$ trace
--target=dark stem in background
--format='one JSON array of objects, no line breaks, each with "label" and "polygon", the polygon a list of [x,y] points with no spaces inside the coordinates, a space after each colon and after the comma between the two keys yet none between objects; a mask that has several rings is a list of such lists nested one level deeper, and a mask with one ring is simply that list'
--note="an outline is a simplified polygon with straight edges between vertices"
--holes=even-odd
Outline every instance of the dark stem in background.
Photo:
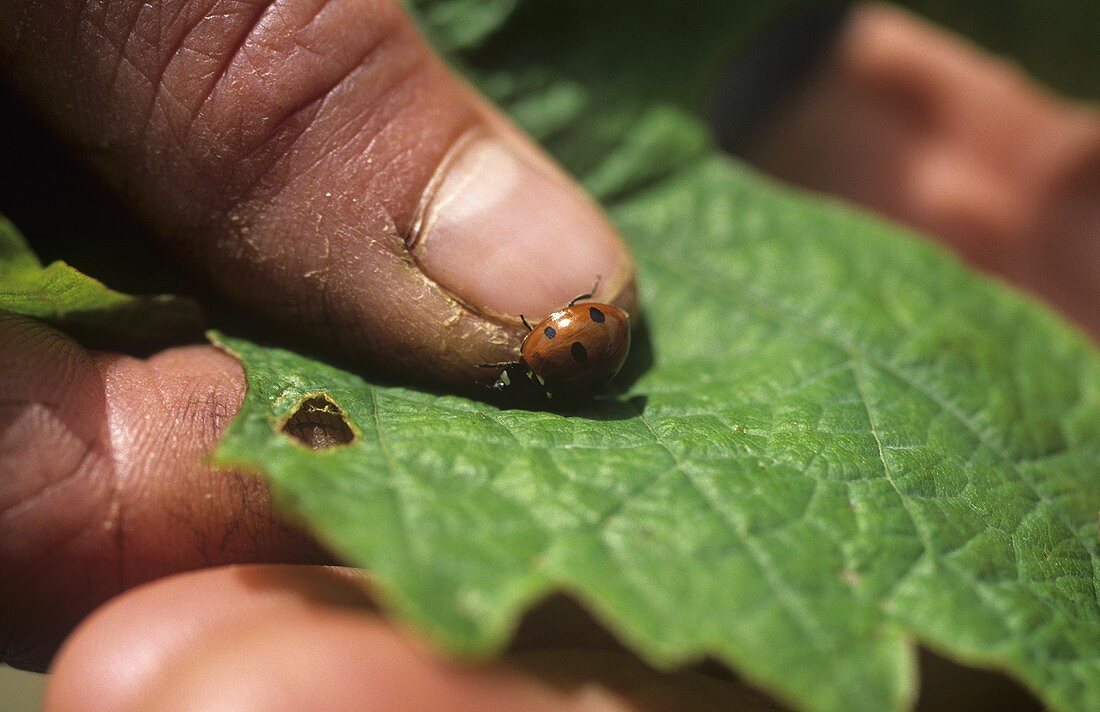
[{"label": "dark stem in background", "polygon": [[747,55],[735,57],[716,85],[708,119],[717,143],[722,150],[735,155],[742,155],[773,111],[796,92],[818,62],[830,49],[850,14],[846,7],[809,8],[787,17],[765,33]]}]

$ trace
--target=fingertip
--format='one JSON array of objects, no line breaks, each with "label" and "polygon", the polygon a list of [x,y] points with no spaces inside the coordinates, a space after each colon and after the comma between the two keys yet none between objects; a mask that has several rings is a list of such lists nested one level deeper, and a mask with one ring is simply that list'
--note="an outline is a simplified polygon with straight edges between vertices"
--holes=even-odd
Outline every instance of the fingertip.
[{"label": "fingertip", "polygon": [[486,712],[521,709],[538,712],[561,709],[552,693],[513,674],[467,670],[439,660],[377,618],[323,608],[296,611],[277,620],[255,618],[192,649],[137,702],[133,709],[163,712],[215,709],[227,711],[264,709],[270,712],[308,710],[384,710],[388,712]]},{"label": "fingertip", "polygon": [[609,302],[629,294],[634,278],[633,260],[613,225],[581,188],[525,138],[505,132],[477,127],[455,143],[426,187],[408,243],[414,259],[427,276],[475,308],[495,314],[543,316],[566,303],[570,298],[589,289],[598,276],[603,276],[597,297]]},{"label": "fingertip", "polygon": [[44,708],[49,712],[105,712],[134,707],[150,685],[200,640],[254,616],[275,620],[296,610],[324,605],[332,607],[366,607],[368,603],[360,575],[352,570],[327,567],[275,565],[249,565],[209,569],[165,578],[128,591],[97,610],[69,637],[53,663]]}]

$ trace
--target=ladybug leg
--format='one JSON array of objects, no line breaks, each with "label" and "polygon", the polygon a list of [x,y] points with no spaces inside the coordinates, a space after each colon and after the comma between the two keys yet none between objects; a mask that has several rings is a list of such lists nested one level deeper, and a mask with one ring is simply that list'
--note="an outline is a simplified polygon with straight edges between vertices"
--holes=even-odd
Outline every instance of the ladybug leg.
[{"label": "ladybug leg", "polygon": [[522,365],[520,361],[504,361],[493,363],[483,363],[478,366],[482,368],[489,368],[500,369],[499,375],[493,383],[486,386],[489,390],[496,392],[504,392],[511,384],[511,377],[508,372]]},{"label": "ladybug leg", "polygon": [[569,308],[573,306],[578,302],[586,299],[590,299],[597,291],[602,278],[600,275],[597,275],[595,282],[589,292],[581,294],[573,298],[568,304]]},{"label": "ladybug leg", "polygon": [[526,328],[528,332],[533,331],[533,327],[528,322],[523,314],[519,314],[521,321]]},{"label": "ladybug leg", "polygon": [[552,399],[553,395],[548,388],[545,379],[544,379],[529,368],[527,368],[526,373],[528,378],[537,390],[543,394],[548,399]]},{"label": "ladybug leg", "polygon": [[503,362],[485,363],[478,364],[479,367],[484,368],[496,368],[501,369],[512,366],[518,366],[522,364],[518,361],[501,361]]}]

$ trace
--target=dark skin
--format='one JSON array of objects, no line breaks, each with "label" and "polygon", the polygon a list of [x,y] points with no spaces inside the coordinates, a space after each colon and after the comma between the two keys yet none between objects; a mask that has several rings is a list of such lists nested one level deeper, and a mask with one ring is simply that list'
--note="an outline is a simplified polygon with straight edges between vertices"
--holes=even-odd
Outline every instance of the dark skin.
[{"label": "dark skin", "polygon": [[[433,57],[395,5],[377,2],[317,6],[185,3],[156,22],[135,2],[120,2],[105,16],[79,4],[0,0],[0,70],[49,125],[61,131],[167,247],[244,310],[262,314],[373,368],[386,364],[402,377],[464,383],[483,375],[477,364],[507,359],[524,330],[513,314],[542,315],[568,301],[596,272],[605,276],[600,298],[632,309],[630,256],[585,196],[544,164],[532,146]],[[0,318],[0,455],[0,647],[9,661],[41,667],[77,623],[94,610],[56,658],[46,707],[51,710],[203,708],[210,698],[263,709],[309,709],[322,700],[332,709],[615,710],[728,709],[730,698],[750,710],[762,702],[719,674],[653,672],[597,633],[586,619],[554,611],[525,651],[507,660],[472,667],[449,664],[371,610],[368,598],[345,574],[318,566],[278,567],[328,561],[316,543],[272,513],[263,486],[243,474],[213,473],[202,460],[240,405],[244,378],[236,361],[208,346],[174,347],[147,359],[89,351],[46,326],[14,316]],[[1079,319],[1094,334],[1100,260],[1083,236],[1100,234],[1099,197],[1100,118],[1044,96],[1017,74],[907,16],[871,7],[858,12],[835,56],[807,91],[785,108],[752,154],[760,165],[794,181],[847,196],[930,230],[983,266],[1016,280]],[[540,264],[543,234],[516,234],[510,253],[480,273],[461,257],[479,247],[453,206],[478,203],[447,177],[474,176],[483,163],[510,166],[517,183],[504,186],[514,204],[546,201],[550,185],[560,219],[582,221],[579,260],[546,277],[499,265]],[[1027,127],[1078,142],[1028,154],[1033,164],[993,171],[983,160],[1012,161],[977,141],[1013,146]],[[888,104],[905,94],[959,111],[930,134],[915,132]],[[944,178],[920,180],[930,167],[952,166],[950,202],[933,192]],[[841,165],[786,148],[799,142],[851,157]],[[1029,217],[1018,221],[996,221],[1001,202]],[[282,117],[274,127],[244,120],[251,112]],[[983,115],[1022,116],[1026,125],[990,123]],[[516,281],[498,290],[489,274],[512,274]],[[402,319],[392,319],[391,298],[400,301]],[[918,38],[916,53],[896,38]],[[411,254],[400,237],[416,233]],[[244,570],[226,564],[266,562]]]}]

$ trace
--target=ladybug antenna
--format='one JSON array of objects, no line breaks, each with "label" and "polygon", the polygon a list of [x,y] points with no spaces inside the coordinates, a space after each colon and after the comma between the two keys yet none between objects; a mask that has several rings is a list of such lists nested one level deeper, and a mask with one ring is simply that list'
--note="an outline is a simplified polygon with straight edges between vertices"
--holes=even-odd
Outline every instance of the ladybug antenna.
[{"label": "ladybug antenna", "polygon": [[569,302],[568,306],[572,307],[578,302],[586,299],[590,299],[597,291],[602,278],[601,275],[597,275],[595,282],[588,293],[581,294],[575,297]]}]

